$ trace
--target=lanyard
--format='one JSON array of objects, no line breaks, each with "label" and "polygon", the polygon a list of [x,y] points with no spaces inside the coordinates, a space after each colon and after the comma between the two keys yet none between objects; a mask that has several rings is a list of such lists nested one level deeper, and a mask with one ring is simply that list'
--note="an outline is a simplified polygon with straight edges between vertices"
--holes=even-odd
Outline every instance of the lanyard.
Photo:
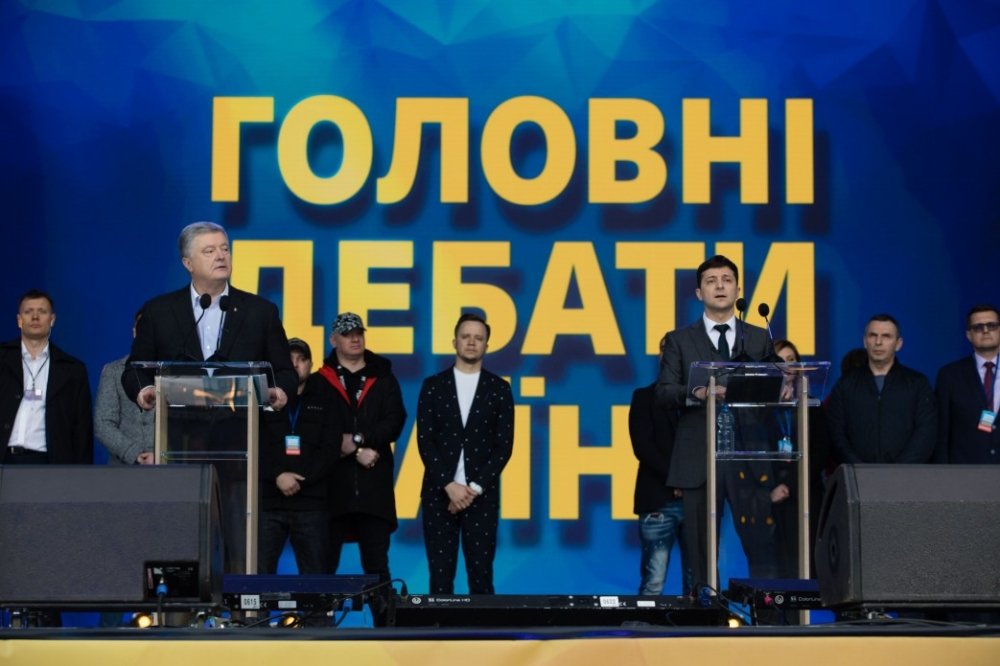
[{"label": "lanyard", "polygon": [[294,410],[290,409],[288,410],[289,418],[291,426],[291,431],[294,435],[297,421],[302,407],[302,402],[300,399]]},{"label": "lanyard", "polygon": [[27,360],[26,361],[22,355],[22,361],[30,377],[32,382],[30,390],[34,391],[36,387],[36,381],[38,376],[42,371],[48,362],[50,357],[47,355],[42,363],[39,367],[37,372],[32,372]]},{"label": "lanyard", "polygon": [[779,419],[779,426],[783,437],[790,437],[792,430],[792,410],[789,408],[781,411]]}]

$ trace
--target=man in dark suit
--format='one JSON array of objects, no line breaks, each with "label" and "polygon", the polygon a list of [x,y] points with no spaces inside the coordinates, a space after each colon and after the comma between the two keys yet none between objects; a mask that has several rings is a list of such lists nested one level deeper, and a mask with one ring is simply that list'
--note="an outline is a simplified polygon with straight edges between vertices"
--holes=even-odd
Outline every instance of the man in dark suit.
[{"label": "man in dark suit", "polygon": [[[707,559],[706,444],[707,440],[705,406],[708,386],[697,386],[689,393],[689,373],[692,362],[727,361],[737,357],[757,360],[769,357],[772,352],[767,332],[763,329],[739,321],[735,315],[735,304],[739,294],[738,269],[732,261],[719,254],[704,261],[697,270],[696,296],[704,305],[703,317],[691,325],[668,333],[664,346],[663,360],[656,389],[657,402],[663,408],[681,410],[667,484],[681,490],[683,497],[685,524],[682,536],[682,547],[687,551],[694,588],[707,582]],[[716,400],[724,400],[726,386],[716,386]]]},{"label": "man in dark suit", "polygon": [[[209,222],[197,222],[184,227],[179,238],[180,259],[191,278],[190,284],[178,290],[154,298],[143,305],[130,355],[120,379],[128,396],[146,411],[155,407],[154,377],[151,372],[130,367],[136,361],[200,361],[269,362],[273,371],[273,385],[269,387],[267,400],[273,409],[280,411],[297,389],[298,377],[292,365],[288,341],[275,305],[262,297],[230,287],[232,260],[228,236],[222,226]],[[227,573],[245,572],[246,533],[246,477],[238,465],[216,463],[220,480]],[[207,420],[196,414],[184,432],[171,428],[171,450],[181,441],[212,441],[214,447],[242,446],[245,436],[245,424],[229,410],[213,410]]]},{"label": "man in dark suit", "polygon": [[[181,261],[192,277],[190,285],[150,300],[143,307],[128,361],[199,361],[208,360],[269,362],[273,370],[274,384],[269,391],[269,403],[277,410],[287,403],[287,397],[297,389],[297,375],[291,364],[287,339],[275,305],[267,300],[229,285],[232,268],[229,240],[223,227],[210,222],[197,222],[183,228],[179,240]],[[144,409],[153,409],[155,398],[152,373],[134,369],[127,363],[122,375],[122,383],[128,395]]]},{"label": "man in dark suit", "polygon": [[17,322],[22,334],[20,338],[0,346],[0,435],[4,442],[0,464],[87,464],[93,461],[93,428],[91,410],[91,397],[86,368],[82,362],[64,352],[50,341],[50,334],[56,318],[52,301],[48,294],[38,290],[30,290],[21,297],[18,307]]},{"label": "man in dark suit", "polygon": [[983,304],[973,307],[966,318],[966,336],[972,345],[974,355],[947,364],[939,371],[936,382],[936,391],[938,407],[938,434],[933,462],[959,464],[1000,464],[1000,433],[995,424],[995,417],[1000,406],[1000,386],[998,382],[998,364],[1000,360],[1000,312],[995,306]]},{"label": "man in dark suit", "polygon": [[512,392],[508,382],[481,367],[488,345],[490,328],[481,316],[464,313],[457,322],[453,343],[457,356],[453,367],[425,379],[418,400],[418,449],[425,468],[421,493],[422,521],[430,574],[430,594],[449,594],[453,592],[460,538],[466,565],[470,594],[494,594],[493,571],[500,503],[500,475],[512,453],[514,416]]}]

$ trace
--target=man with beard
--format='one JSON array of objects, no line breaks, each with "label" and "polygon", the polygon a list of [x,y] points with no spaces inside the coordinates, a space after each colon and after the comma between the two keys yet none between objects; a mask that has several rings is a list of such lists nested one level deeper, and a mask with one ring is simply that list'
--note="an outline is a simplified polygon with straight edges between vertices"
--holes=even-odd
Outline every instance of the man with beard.
[{"label": "man with beard", "polygon": [[390,535],[398,528],[394,490],[394,459],[392,445],[400,435],[407,416],[398,381],[387,358],[366,349],[364,323],[358,314],[347,312],[338,315],[333,325],[330,340],[333,350],[319,372],[328,397],[338,409],[341,428],[339,447],[340,457],[334,468],[331,485],[331,573],[337,573],[343,542],[357,539],[364,573],[378,575],[380,583],[387,584],[391,578],[389,564]]}]

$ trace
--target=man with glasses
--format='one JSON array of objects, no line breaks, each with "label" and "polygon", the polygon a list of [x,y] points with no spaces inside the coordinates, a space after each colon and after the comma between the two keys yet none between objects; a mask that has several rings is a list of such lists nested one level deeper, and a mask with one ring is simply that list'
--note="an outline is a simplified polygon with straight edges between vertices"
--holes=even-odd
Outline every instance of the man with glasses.
[{"label": "man with glasses", "polygon": [[995,306],[985,304],[972,307],[966,319],[966,336],[973,348],[974,354],[943,366],[937,375],[936,390],[939,409],[938,437],[934,457],[934,462],[958,464],[1000,464],[1000,434],[996,427],[995,419],[1000,403],[1000,387],[998,383],[998,367],[1000,352],[1000,312]]}]

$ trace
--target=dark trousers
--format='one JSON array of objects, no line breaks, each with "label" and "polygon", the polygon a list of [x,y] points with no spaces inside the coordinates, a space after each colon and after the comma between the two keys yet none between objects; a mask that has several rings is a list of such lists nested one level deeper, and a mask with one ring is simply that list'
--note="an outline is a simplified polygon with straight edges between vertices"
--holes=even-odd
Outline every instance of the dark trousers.
[{"label": "dark trousers", "polygon": [[[717,477],[716,500],[716,535],[719,530],[725,502],[728,497],[742,548],[747,559],[749,576],[757,578],[775,578],[777,574],[777,550],[773,525],[741,523],[741,517],[745,516],[743,502],[736,497],[731,488],[727,490],[728,472],[720,472]],[[707,493],[704,485],[697,488],[683,489],[683,498],[685,522],[681,535],[681,544],[691,568],[691,576],[696,594],[699,586],[706,584],[708,580],[707,557]]]},{"label": "dark trousers", "polygon": [[260,515],[258,539],[258,574],[272,574],[277,572],[279,560],[287,539],[291,542],[299,574],[326,574],[330,555],[329,510],[263,510]]},{"label": "dark trousers", "polygon": [[390,537],[393,527],[389,521],[373,515],[357,513],[334,515],[330,521],[331,544],[328,571],[335,574],[338,568],[343,544],[351,540],[357,540],[359,548],[362,567],[365,574],[375,574],[379,576],[379,583],[391,580],[388,555],[390,544]]},{"label": "dark trousers", "polygon": [[495,594],[493,580],[493,565],[496,549],[496,540],[499,517],[499,498],[478,498],[464,511],[452,515],[448,510],[449,499],[446,493],[441,492],[422,499],[422,520],[425,544],[429,567],[430,594],[452,594],[457,566],[459,542],[465,559],[470,594]]}]

